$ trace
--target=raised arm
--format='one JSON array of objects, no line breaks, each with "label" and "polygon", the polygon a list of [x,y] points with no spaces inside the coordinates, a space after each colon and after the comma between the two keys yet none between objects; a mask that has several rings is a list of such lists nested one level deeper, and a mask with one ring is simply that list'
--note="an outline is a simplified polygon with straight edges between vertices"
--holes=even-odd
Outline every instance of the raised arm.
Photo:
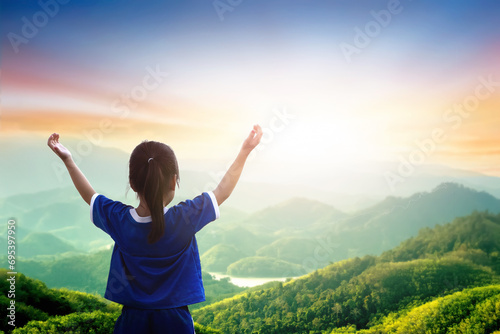
[{"label": "raised arm", "polygon": [[47,143],[54,153],[59,156],[65,165],[76,188],[85,202],[90,205],[91,198],[96,193],[91,185],[84,175],[75,163],[72,158],[70,151],[62,145],[59,141],[59,134],[53,133],[49,138]]},{"label": "raised arm", "polygon": [[243,169],[245,163],[247,158],[252,150],[258,145],[262,136],[262,130],[259,125],[255,125],[253,129],[249,135],[244,142],[237,157],[226,173],[222,179],[219,184],[213,192],[219,205],[220,205],[229,197],[236,185],[239,179]]}]

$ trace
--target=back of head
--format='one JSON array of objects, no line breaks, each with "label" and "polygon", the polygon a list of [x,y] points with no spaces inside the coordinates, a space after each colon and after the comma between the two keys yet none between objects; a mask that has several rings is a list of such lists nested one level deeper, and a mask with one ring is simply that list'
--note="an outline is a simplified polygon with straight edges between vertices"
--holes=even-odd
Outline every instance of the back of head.
[{"label": "back of head", "polygon": [[144,141],[133,150],[130,157],[129,166],[129,180],[131,188],[137,193],[144,198],[151,213],[152,221],[152,228],[148,238],[148,243],[153,243],[159,240],[164,234],[164,222],[163,211],[164,199],[170,190],[169,185],[173,177],[177,176],[177,184],[179,181],[179,173],[177,160],[173,151],[168,145],[154,141]]}]

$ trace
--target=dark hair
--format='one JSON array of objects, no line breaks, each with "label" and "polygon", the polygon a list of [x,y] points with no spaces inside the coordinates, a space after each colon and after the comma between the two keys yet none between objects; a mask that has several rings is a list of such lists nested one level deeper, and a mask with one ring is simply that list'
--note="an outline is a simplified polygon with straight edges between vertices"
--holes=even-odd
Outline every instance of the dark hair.
[{"label": "dark hair", "polygon": [[148,237],[148,243],[152,244],[156,242],[164,235],[165,225],[164,221],[163,202],[164,196],[169,192],[169,185],[173,176],[177,175],[177,185],[179,182],[179,171],[176,157],[173,151],[168,145],[154,141],[144,141],[133,150],[130,157],[129,166],[129,180],[131,188],[145,199],[147,205],[150,211],[152,219],[152,227]]}]

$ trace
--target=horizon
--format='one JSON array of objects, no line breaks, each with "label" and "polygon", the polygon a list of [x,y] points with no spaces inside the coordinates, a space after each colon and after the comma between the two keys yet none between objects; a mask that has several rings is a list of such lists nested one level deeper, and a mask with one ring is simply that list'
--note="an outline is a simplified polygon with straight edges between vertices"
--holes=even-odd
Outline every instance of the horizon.
[{"label": "horizon", "polygon": [[[359,170],[356,175],[363,178],[363,183],[369,183],[361,188],[352,187],[350,180],[337,180],[343,188],[329,188],[325,174],[314,175],[318,179],[325,179],[325,185],[311,184],[289,183],[284,179],[279,180],[273,179],[255,180],[262,172],[260,165],[251,160],[247,165],[239,185],[225,206],[250,214],[296,199],[303,199],[323,203],[346,213],[353,213],[376,205],[389,197],[408,198],[419,193],[430,193],[447,183],[457,184],[476,191],[485,192],[500,200],[500,178],[465,170],[457,170],[441,165],[423,165],[416,174],[409,178],[404,188],[400,186],[395,193],[386,187],[381,190],[377,186],[385,186],[385,181],[369,173],[374,171]],[[33,135],[8,146],[12,153],[5,156],[15,159],[7,162],[13,166],[27,155],[32,155],[37,159],[39,166],[36,173],[45,179],[37,182],[38,188],[33,188],[32,178],[17,178],[18,173],[1,173],[2,183],[13,176],[16,189],[5,188],[2,199],[25,194],[36,194],[40,192],[63,189],[69,189],[77,195],[72,183],[61,163],[46,146],[45,139],[37,135]],[[127,178],[128,153],[119,148],[93,145],[81,155],[77,152],[73,158],[85,173],[97,191],[135,204],[134,192],[129,189]],[[181,183],[171,205],[202,192],[213,190],[223,175],[227,165],[214,163],[211,168],[202,168],[192,169],[186,168],[182,157],[178,157],[181,175]],[[67,142],[72,149],[84,141],[73,138]],[[102,162],[107,166],[103,172],[95,163]],[[381,171],[387,168],[388,163],[382,163],[378,166]],[[119,172],[115,169],[121,165]]]},{"label": "horizon", "polygon": [[[331,172],[319,169],[309,178],[289,180],[284,175],[262,178],[268,167],[260,161],[259,152],[247,164],[238,186],[226,205],[247,213],[252,213],[294,198],[303,198],[320,202],[334,207],[344,212],[355,212],[375,205],[389,196],[407,198],[417,193],[431,192],[444,183],[456,183],[478,191],[484,191],[500,199],[500,178],[471,171],[454,169],[441,165],[428,164],[415,169],[412,174],[405,178],[403,183],[392,189],[382,175],[385,170],[398,168],[397,163],[383,162],[373,162],[368,166],[359,166],[355,168],[346,168],[334,177],[329,177]],[[0,150],[5,157],[5,172],[0,175],[0,182],[6,186],[1,197],[5,199],[12,196],[73,187],[62,164],[46,146],[45,138],[37,134],[26,136],[16,134],[21,140],[13,140],[9,143],[0,137],[0,142],[7,143]],[[134,194],[128,187],[128,153],[119,148],[95,145],[86,139],[70,138],[65,143],[72,149],[79,147],[84,148],[81,152],[74,150],[74,160],[82,169],[98,192],[135,204]],[[189,160],[181,155],[177,155],[181,173],[181,184],[176,193],[175,201],[180,201],[214,189],[228,167],[228,163],[208,162],[194,164],[198,168],[190,168]],[[25,170],[31,168],[23,162],[26,156],[32,156],[37,162],[37,168],[29,172],[32,177],[24,177]],[[99,164],[104,164],[105,168],[98,168]]]}]

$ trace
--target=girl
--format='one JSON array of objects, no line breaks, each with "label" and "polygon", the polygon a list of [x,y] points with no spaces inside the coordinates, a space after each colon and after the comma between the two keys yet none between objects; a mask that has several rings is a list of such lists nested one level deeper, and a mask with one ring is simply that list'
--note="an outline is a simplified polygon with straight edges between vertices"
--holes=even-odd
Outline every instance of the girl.
[{"label": "girl", "polygon": [[52,134],[48,140],[48,146],[62,159],[76,188],[85,202],[90,205],[90,216],[93,223],[111,236],[115,243],[112,254],[105,298],[123,305],[122,313],[115,324],[115,333],[170,333],[175,334],[194,333],[194,324],[187,305],[205,301],[199,255],[195,235],[205,225],[219,217],[219,207],[231,194],[239,178],[248,155],[259,144],[262,134],[261,126],[256,125],[244,142],[236,159],[213,192],[206,192],[191,200],[187,200],[167,209],[166,205],[172,201],[179,178],[179,170],[175,155],[170,147],[162,143],[151,141],[144,141],[133,150],[129,163],[129,180],[131,188],[137,193],[140,201],[137,208],[109,199],[102,195],[96,193],[84,175],[73,161],[70,151],[61,144],[57,133]]}]

